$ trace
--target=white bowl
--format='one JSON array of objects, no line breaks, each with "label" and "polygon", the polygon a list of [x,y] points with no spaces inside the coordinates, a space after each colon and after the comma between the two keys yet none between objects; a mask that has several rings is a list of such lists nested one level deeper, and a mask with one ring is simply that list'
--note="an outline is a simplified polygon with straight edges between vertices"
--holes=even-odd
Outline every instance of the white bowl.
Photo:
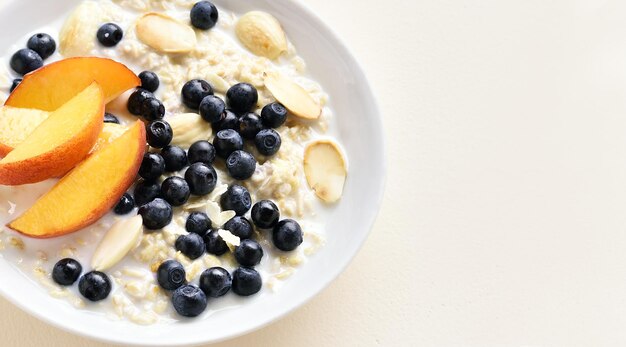
[{"label": "white bowl", "polygon": [[[223,0],[216,5],[240,13],[255,9],[268,11],[278,18],[307,64],[311,75],[319,82],[331,97],[331,105],[337,118],[339,140],[343,145],[349,159],[350,169],[343,198],[330,215],[327,224],[327,244],[300,269],[278,292],[253,299],[236,309],[222,311],[201,320],[190,320],[168,325],[140,326],[124,321],[114,321],[73,307],[62,301],[53,299],[36,283],[30,281],[6,260],[0,258],[0,293],[9,300],[35,316],[70,332],[110,342],[137,345],[185,345],[219,341],[249,332],[268,324],[303,304],[323,289],[344,270],[364,242],[373,224],[382,199],[385,170],[384,147],[382,123],[375,99],[365,75],[354,58],[333,32],[317,16],[298,2],[287,0]],[[9,47],[19,38],[31,31],[60,19],[80,1],[74,0],[41,1],[37,0],[11,0],[0,7],[0,22],[4,23],[5,30],[0,37],[0,47]]]}]

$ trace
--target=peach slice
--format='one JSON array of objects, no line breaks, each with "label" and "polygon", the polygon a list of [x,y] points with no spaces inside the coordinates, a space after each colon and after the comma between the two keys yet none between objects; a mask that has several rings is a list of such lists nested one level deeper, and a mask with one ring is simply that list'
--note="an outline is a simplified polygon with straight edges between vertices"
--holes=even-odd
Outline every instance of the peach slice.
[{"label": "peach slice", "polygon": [[0,157],[4,157],[18,145],[23,142],[26,137],[32,133],[34,129],[50,116],[48,112],[34,109],[29,109],[17,108],[9,106],[0,107]]},{"label": "peach slice", "polygon": [[[33,109],[26,109],[16,108],[9,106],[2,106],[0,109],[0,157],[4,157],[18,145],[40,125],[43,121],[49,117],[49,112]],[[112,123],[105,123],[96,143],[91,152],[93,152],[103,145],[109,143],[114,139],[120,136],[126,129],[124,126]]]},{"label": "peach slice", "polygon": [[61,60],[45,66],[25,76],[23,80],[11,94],[4,105],[22,108],[30,108],[48,111],[54,111],[65,103],[94,81],[100,84],[104,92],[105,103],[109,102],[126,91],[141,84],[140,79],[126,66],[111,59],[95,57],[78,57]]},{"label": "peach slice", "polygon": [[63,175],[85,158],[96,142],[103,127],[104,103],[102,90],[96,82],[91,85],[53,113],[0,162],[0,184],[9,185],[17,185],[40,182],[46,179]]},{"label": "peach slice", "polygon": [[22,215],[8,225],[12,229],[31,237],[40,238],[48,238],[67,234],[81,229],[94,223],[111,209],[134,181],[143,157],[146,148],[145,127],[142,121],[138,121],[121,136],[106,146],[94,153],[65,176],[48,192],[35,202],[33,206]]}]

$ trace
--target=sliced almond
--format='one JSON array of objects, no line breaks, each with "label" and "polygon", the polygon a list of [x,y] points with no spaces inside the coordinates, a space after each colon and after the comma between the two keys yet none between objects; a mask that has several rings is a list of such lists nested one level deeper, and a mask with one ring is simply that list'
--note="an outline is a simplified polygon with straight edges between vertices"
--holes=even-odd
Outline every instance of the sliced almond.
[{"label": "sliced almond", "polygon": [[203,74],[205,78],[213,88],[216,92],[226,94],[230,86],[227,81],[215,73],[211,72],[207,72]]},{"label": "sliced almond", "polygon": [[66,19],[59,34],[59,51],[65,58],[70,57],[88,55],[95,46],[95,38],[99,23],[103,22],[101,17],[103,12],[98,3],[89,1],[81,3]]},{"label": "sliced almond", "polygon": [[100,242],[93,255],[91,263],[92,268],[99,271],[103,271],[109,269],[115,265],[126,256],[127,253],[137,246],[143,232],[142,217],[138,215],[131,218],[121,219],[112,226]]},{"label": "sliced almond", "polygon": [[282,104],[294,115],[301,118],[312,120],[320,117],[322,110],[320,104],[313,99],[309,93],[296,83],[289,78],[278,72],[266,72],[264,75],[264,84],[273,96]]},{"label": "sliced almond", "polygon": [[218,203],[211,201],[207,201],[206,208],[206,212],[211,220],[213,225],[218,228],[222,227],[226,222],[236,216],[235,211],[222,211]]},{"label": "sliced almond", "polygon": [[207,202],[206,200],[202,199],[197,199],[191,198],[183,207],[184,210],[189,211],[197,211],[201,209],[206,208]]},{"label": "sliced almond", "polygon": [[173,131],[174,136],[172,142],[173,145],[184,147],[189,147],[197,141],[207,139],[211,136],[212,132],[211,124],[203,120],[200,115],[193,113],[186,113],[184,114],[178,114],[167,119]]},{"label": "sliced almond", "polygon": [[315,192],[320,199],[328,203],[332,203],[337,201],[341,198],[347,174],[346,162],[338,146],[334,142],[327,140],[320,140],[309,144],[305,150],[304,157],[304,169],[308,184]]},{"label": "sliced almond", "polygon": [[236,215],[235,211],[232,211],[228,210],[230,211],[225,211],[221,212],[219,216],[216,220],[217,220],[216,225],[222,226],[231,219],[235,217]]},{"label": "sliced almond", "polygon": [[251,51],[257,55],[266,57],[270,59],[275,59],[288,49],[286,34],[281,25],[277,19],[269,13],[258,11],[252,11],[243,15],[237,23],[235,28],[236,34],[240,41]]},{"label": "sliced almond", "polygon": [[235,248],[240,245],[240,238],[231,233],[230,231],[222,229],[218,229],[218,235],[224,240],[231,251],[232,252],[234,252]]},{"label": "sliced almond", "polygon": [[228,185],[224,184],[220,184],[215,187],[215,188],[210,194],[208,197],[208,200],[213,201],[217,201],[228,189]]},{"label": "sliced almond", "polygon": [[138,19],[136,26],[136,30],[137,36],[142,42],[158,51],[165,53],[184,53],[192,51],[195,47],[197,42],[195,31],[190,26],[164,14],[158,13],[147,13]]}]

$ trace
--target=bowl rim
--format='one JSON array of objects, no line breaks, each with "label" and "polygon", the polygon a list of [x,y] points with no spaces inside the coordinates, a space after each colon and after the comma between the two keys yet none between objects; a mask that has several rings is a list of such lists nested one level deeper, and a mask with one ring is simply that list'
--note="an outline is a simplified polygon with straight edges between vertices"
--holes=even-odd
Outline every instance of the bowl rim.
[{"label": "bowl rim", "polygon": [[[321,33],[321,35],[332,40],[334,46],[340,51],[343,58],[351,63],[360,76],[366,83],[364,87],[365,92],[373,97],[369,101],[373,109],[371,113],[376,115],[374,126],[380,129],[379,135],[381,159],[380,172],[380,178],[377,182],[377,188],[372,190],[378,193],[371,199],[375,208],[374,213],[370,214],[365,222],[367,229],[358,241],[354,250],[343,262],[332,268],[329,275],[315,285],[315,289],[299,297],[290,304],[284,306],[265,316],[254,325],[248,328],[232,333],[228,333],[215,338],[204,339],[198,334],[195,339],[184,339],[175,346],[189,346],[210,343],[218,343],[248,334],[259,330],[283,318],[297,309],[309,302],[323,291],[344,272],[354,260],[370,235],[381,210],[387,181],[388,165],[387,146],[382,115],[371,84],[361,65],[335,30],[325,24],[322,20],[305,2],[296,0],[282,0],[299,9]],[[151,341],[147,342],[129,341],[123,336],[114,336],[103,334],[94,334],[92,330],[86,331],[55,320],[36,309],[35,305],[20,301],[18,297],[4,287],[0,285],[0,294],[12,304],[34,317],[66,332],[97,341],[121,345],[140,346],[173,346],[169,341],[159,342]],[[0,5],[0,11],[4,10],[8,5],[17,0],[9,0]]]}]

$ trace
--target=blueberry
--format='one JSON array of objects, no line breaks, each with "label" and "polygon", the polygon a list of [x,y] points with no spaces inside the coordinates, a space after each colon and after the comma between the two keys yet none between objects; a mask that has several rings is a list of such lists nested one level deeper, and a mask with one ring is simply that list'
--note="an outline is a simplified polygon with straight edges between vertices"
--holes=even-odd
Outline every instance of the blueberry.
[{"label": "blueberry", "polygon": [[278,222],[280,217],[280,213],[278,208],[275,203],[269,200],[263,200],[258,202],[252,207],[251,216],[253,222],[258,228],[265,229],[269,229],[274,227]]},{"label": "blueberry", "polygon": [[215,5],[208,1],[200,1],[194,5],[190,13],[191,22],[193,26],[199,29],[207,30],[213,28],[216,24],[218,20],[219,14],[217,9]]},{"label": "blueberry", "polygon": [[211,297],[215,298],[220,297],[224,295],[230,290],[232,283],[232,278],[229,272],[221,267],[213,267],[204,271],[201,275],[199,281],[199,285],[201,289],[207,297]]},{"label": "blueberry", "polygon": [[259,264],[264,254],[263,250],[260,244],[255,241],[250,239],[246,239],[241,241],[240,245],[236,247],[235,252],[235,257],[238,263],[243,266],[250,267],[257,266],[255,265]]},{"label": "blueberry", "polygon": [[127,108],[130,113],[134,115],[141,115],[141,110],[143,102],[148,99],[155,98],[153,94],[147,90],[142,88],[137,88],[129,97],[127,104]]},{"label": "blueberry", "polygon": [[181,235],[176,239],[175,246],[175,250],[179,251],[190,259],[194,260],[198,258],[203,255],[206,250],[206,247],[203,238],[199,235],[194,233],[190,233],[185,235]]},{"label": "blueberry", "polygon": [[108,47],[112,47],[117,45],[122,39],[124,34],[122,29],[119,25],[112,23],[105,23],[98,29],[97,34],[97,39],[103,46]]},{"label": "blueberry", "polygon": [[34,35],[28,40],[26,47],[38,53],[43,60],[49,57],[55,52],[56,48],[56,43],[54,39],[50,35],[43,33],[39,33]]},{"label": "blueberry", "polygon": [[226,159],[235,151],[243,149],[243,140],[239,134],[235,130],[229,129],[218,131],[214,139],[213,144],[215,148],[217,156]]},{"label": "blueberry", "polygon": [[163,158],[160,154],[156,153],[145,153],[141,164],[139,170],[139,175],[146,180],[150,181],[155,180],[160,177],[164,173],[165,169],[165,162]]},{"label": "blueberry", "polygon": [[104,123],[109,123],[120,124],[120,122],[118,118],[114,115],[110,113],[105,113],[104,116]]},{"label": "blueberry", "polygon": [[222,118],[226,110],[224,101],[218,97],[213,95],[209,95],[202,100],[199,106],[199,112],[202,118],[206,121],[210,123],[214,123],[219,122]]},{"label": "blueberry", "polygon": [[219,234],[217,230],[211,230],[203,236],[206,245],[206,249],[208,253],[219,256],[224,254],[229,251],[229,249],[226,243]]},{"label": "blueberry", "polygon": [[158,148],[163,148],[169,145],[173,138],[173,131],[169,123],[165,121],[160,120],[156,120],[149,123],[146,127],[146,138],[148,143],[151,147]]},{"label": "blueberry", "polygon": [[249,112],[244,115],[240,118],[240,123],[239,132],[244,139],[254,139],[257,134],[263,129],[263,125],[259,116],[253,112]]},{"label": "blueberry", "polygon": [[161,154],[165,161],[166,171],[169,172],[173,172],[182,170],[187,165],[188,161],[186,152],[182,148],[175,146],[167,146],[162,149]]},{"label": "blueberry", "polygon": [[183,86],[182,91],[182,100],[185,105],[190,108],[196,110],[198,109],[200,104],[204,98],[210,95],[213,95],[213,90],[209,83],[206,81],[198,79],[195,79],[188,82]]},{"label": "blueberry", "polygon": [[80,278],[78,286],[81,294],[87,299],[94,302],[102,300],[108,297],[112,287],[109,279],[107,275],[101,272],[97,271],[92,271],[87,273]]},{"label": "blueberry", "polygon": [[183,266],[178,262],[174,260],[166,260],[160,264],[157,270],[157,281],[162,288],[166,290],[174,290],[178,288],[186,283],[186,274]]},{"label": "blueberry", "polygon": [[242,239],[248,239],[252,237],[253,233],[253,227],[251,223],[245,217],[241,216],[235,216],[224,224],[224,229],[228,230],[234,235]]},{"label": "blueberry", "polygon": [[271,129],[264,129],[259,132],[256,136],[255,140],[255,144],[258,151],[262,154],[266,156],[271,156],[277,153],[281,147],[282,141],[280,136],[275,130]]},{"label": "blueberry", "polygon": [[141,79],[141,87],[153,93],[159,88],[160,82],[159,78],[157,74],[151,71],[143,71],[137,76]]},{"label": "blueberry", "polygon": [[173,211],[171,205],[166,201],[160,198],[157,198],[152,201],[140,207],[138,213],[142,216],[144,225],[147,229],[152,230],[156,230],[161,229],[168,225],[171,221],[173,216]]},{"label": "blueberry", "polygon": [[255,87],[248,83],[238,83],[233,86],[228,90],[226,95],[228,104],[231,109],[238,113],[243,113],[251,111],[256,105],[258,101],[258,93]]},{"label": "blueberry", "polygon": [[24,75],[37,69],[43,67],[43,60],[38,53],[30,49],[21,49],[12,56],[10,61],[10,65],[13,70],[19,74]]},{"label": "blueberry", "polygon": [[182,177],[173,176],[164,180],[161,187],[161,193],[164,199],[168,202],[173,206],[181,206],[185,204],[188,200],[190,195],[190,189],[188,184]]},{"label": "blueberry", "polygon": [[188,160],[190,164],[193,164],[199,162],[210,165],[214,162],[216,155],[216,151],[213,145],[207,141],[202,140],[196,142],[191,145],[188,151]]},{"label": "blueberry", "polygon": [[262,122],[266,127],[273,128],[277,128],[284,124],[286,120],[287,116],[287,110],[281,103],[275,102],[265,106],[262,110],[261,115]]},{"label": "blueberry", "polygon": [[54,266],[52,273],[52,277],[55,282],[61,285],[66,286],[73,285],[79,277],[82,271],[82,267],[79,262],[73,259],[69,258],[65,258],[57,262]]},{"label": "blueberry", "polygon": [[256,167],[256,160],[250,153],[240,150],[234,152],[227,158],[226,163],[227,169],[231,177],[237,180],[245,180],[249,178],[254,174]]},{"label": "blueberry", "polygon": [[212,227],[212,222],[206,213],[200,212],[192,212],[188,217],[186,222],[185,227],[188,232],[203,235]]},{"label": "blueberry", "polygon": [[292,251],[296,249],[303,241],[303,234],[302,230],[300,226],[296,221],[290,219],[286,219],[277,223],[273,229],[272,239],[275,246],[279,249],[283,251]]},{"label": "blueberry", "polygon": [[195,317],[201,314],[207,308],[207,298],[203,291],[199,287],[189,284],[180,287],[173,292],[172,299],[173,305],[178,314],[185,317]]},{"label": "blueberry", "polygon": [[185,174],[185,178],[190,188],[191,194],[200,196],[208,194],[213,191],[217,183],[217,173],[213,167],[202,163],[195,163],[188,168]]},{"label": "blueberry", "polygon": [[17,78],[12,81],[12,84],[10,88],[10,92],[12,93],[18,86],[22,81],[24,79],[20,78]]},{"label": "blueberry", "polygon": [[165,114],[165,108],[161,101],[155,98],[149,98],[144,100],[141,106],[141,111],[140,115],[148,121],[152,121],[159,120],[163,118]]},{"label": "blueberry", "polygon": [[221,206],[223,211],[230,210],[235,211],[238,216],[242,216],[250,209],[251,205],[251,197],[247,189],[242,186],[238,185],[232,185],[228,187],[226,192],[221,196],[220,201]]},{"label": "blueberry", "polygon": [[257,293],[261,290],[262,284],[262,280],[260,274],[256,270],[249,268],[244,267],[240,267],[235,270],[232,275],[232,289],[234,293],[240,296],[250,296]]},{"label": "blueberry", "polygon": [[239,129],[239,117],[231,110],[226,110],[219,121],[211,124],[215,132],[218,132],[222,130],[231,129],[238,131]]},{"label": "blueberry", "polygon": [[124,215],[130,213],[134,208],[134,204],[135,204],[134,200],[130,194],[126,193],[120,198],[120,200],[119,201],[114,208],[114,210],[115,214],[120,215]]},{"label": "blueberry", "polygon": [[138,182],[134,189],[133,196],[136,206],[140,207],[152,201],[156,198],[160,196],[160,184],[155,181],[148,181],[145,180]]}]

